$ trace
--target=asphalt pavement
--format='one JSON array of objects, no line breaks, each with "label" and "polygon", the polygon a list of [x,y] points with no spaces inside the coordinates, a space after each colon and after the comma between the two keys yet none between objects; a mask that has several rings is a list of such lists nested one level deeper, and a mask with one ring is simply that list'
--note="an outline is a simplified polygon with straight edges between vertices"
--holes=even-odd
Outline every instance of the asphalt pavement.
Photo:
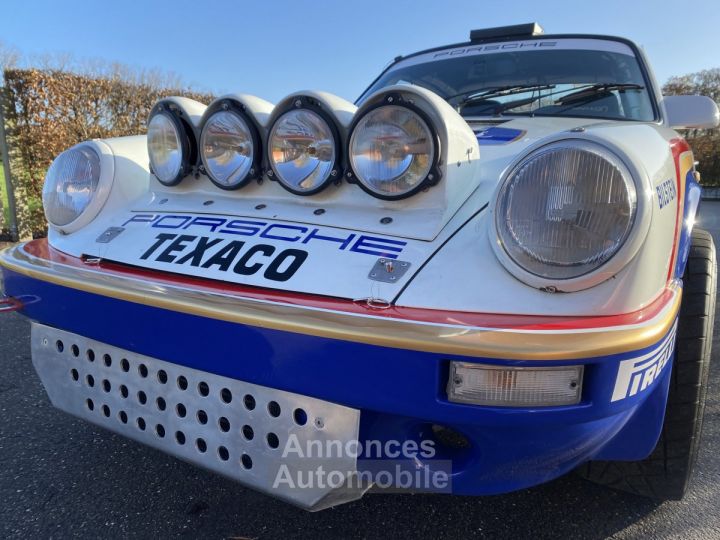
[{"label": "asphalt pavement", "polygon": [[[30,363],[29,323],[18,314],[0,316],[0,538],[115,538],[120,537],[143,538],[196,537],[207,538],[459,538],[474,537],[503,538],[685,538],[720,539],[720,414],[720,359],[713,360],[702,444],[691,491],[682,502],[657,503],[597,486],[571,474],[545,485],[502,496],[464,497],[441,495],[372,495],[355,502],[313,515],[243,487],[235,483],[78,420],[52,408]],[[720,202],[704,202],[698,226],[708,229],[720,245]],[[718,320],[715,331],[715,349],[720,356]]]}]

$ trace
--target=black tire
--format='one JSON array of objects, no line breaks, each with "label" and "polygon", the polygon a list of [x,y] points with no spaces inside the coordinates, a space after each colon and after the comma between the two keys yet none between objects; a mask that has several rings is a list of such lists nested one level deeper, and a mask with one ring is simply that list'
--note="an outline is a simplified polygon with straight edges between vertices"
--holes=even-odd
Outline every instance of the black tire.
[{"label": "black tire", "polygon": [[606,486],[659,500],[678,500],[683,497],[689,486],[700,443],[710,364],[716,300],[717,263],[714,241],[707,231],[695,229],[692,234],[689,258],[683,279],[683,296],[680,309],[671,383],[664,422],[660,438],[651,455],[642,461],[630,462],[597,461],[589,463],[577,470],[583,477]]}]

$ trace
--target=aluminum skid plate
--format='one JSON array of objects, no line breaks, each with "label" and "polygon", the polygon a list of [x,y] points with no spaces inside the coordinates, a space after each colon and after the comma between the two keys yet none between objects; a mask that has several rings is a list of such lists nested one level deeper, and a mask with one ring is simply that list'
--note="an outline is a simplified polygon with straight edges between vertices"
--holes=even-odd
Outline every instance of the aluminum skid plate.
[{"label": "aluminum skid plate", "polygon": [[[141,355],[51,327],[32,323],[32,360],[53,405],[60,409],[90,422],[231,478],[246,485],[310,510],[317,510],[359,498],[369,486],[356,487],[356,458],[344,455],[319,456],[317,451],[309,458],[306,450],[308,441],[337,441],[344,442],[358,439],[360,411],[318,399],[235,380]],[[336,488],[321,486],[288,488],[287,481],[273,488],[282,464],[297,484],[299,474],[303,481],[321,467],[326,472],[336,470],[346,473],[344,485]],[[299,457],[297,451],[281,457],[290,435],[295,435],[306,457]]]}]

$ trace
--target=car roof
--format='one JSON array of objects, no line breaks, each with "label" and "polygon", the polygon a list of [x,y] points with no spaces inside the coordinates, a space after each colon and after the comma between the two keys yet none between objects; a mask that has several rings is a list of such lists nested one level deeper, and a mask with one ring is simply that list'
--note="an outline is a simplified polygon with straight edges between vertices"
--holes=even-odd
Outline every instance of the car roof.
[{"label": "car roof", "polygon": [[628,45],[637,54],[640,48],[631,40],[617,36],[597,34],[538,34],[536,35],[515,35],[500,37],[490,37],[482,39],[477,39],[425,49],[405,55],[398,55],[394,59],[383,71],[383,73],[400,61],[423,54],[459,47],[465,47],[479,44],[490,43],[498,43],[518,41],[544,40],[561,39],[596,39],[612,41],[617,41]]}]

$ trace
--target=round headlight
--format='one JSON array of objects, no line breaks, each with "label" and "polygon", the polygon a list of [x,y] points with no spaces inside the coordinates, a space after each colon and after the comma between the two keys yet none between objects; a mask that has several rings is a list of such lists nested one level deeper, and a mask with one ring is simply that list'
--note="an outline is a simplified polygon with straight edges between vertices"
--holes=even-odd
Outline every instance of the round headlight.
[{"label": "round headlight", "polygon": [[89,206],[97,192],[101,171],[99,154],[88,144],[80,144],[60,154],[52,163],[47,172],[42,193],[42,198],[45,215],[49,223],[57,227],[63,227],[77,220]]},{"label": "round headlight", "polygon": [[148,127],[147,139],[148,151],[152,171],[159,181],[166,185],[173,185],[178,183],[184,175],[184,161],[189,158],[185,155],[186,150],[184,146],[181,132],[182,126],[176,118],[166,113],[156,113],[150,120]]},{"label": "round headlight", "polygon": [[551,145],[528,156],[511,171],[500,190],[496,212],[496,227],[500,242],[506,253],[519,267],[534,275],[551,279],[572,279],[594,271],[616,254],[626,241],[633,226],[637,205],[636,189],[631,173],[618,157],[607,149],[597,144],[581,141],[566,141]]},{"label": "round headlight", "polygon": [[353,171],[361,185],[374,195],[382,198],[397,199],[409,196],[423,187],[428,180],[436,180],[431,173],[436,156],[436,145],[434,136],[428,124],[419,114],[405,106],[391,105],[384,105],[371,110],[361,118],[354,128],[350,139],[349,156]]},{"label": "round headlight", "polygon": [[268,140],[268,160],[274,174],[283,187],[296,194],[307,195],[316,193],[325,187],[333,176],[337,176],[335,165],[337,160],[336,139],[330,124],[316,112],[308,109],[295,109],[282,114],[272,126]]},{"label": "round headlight", "polygon": [[201,156],[206,173],[215,184],[224,189],[231,189],[239,187],[252,177],[251,171],[254,163],[256,148],[255,138],[247,121],[238,113],[228,110],[224,110],[212,114],[204,124],[200,138]]}]

